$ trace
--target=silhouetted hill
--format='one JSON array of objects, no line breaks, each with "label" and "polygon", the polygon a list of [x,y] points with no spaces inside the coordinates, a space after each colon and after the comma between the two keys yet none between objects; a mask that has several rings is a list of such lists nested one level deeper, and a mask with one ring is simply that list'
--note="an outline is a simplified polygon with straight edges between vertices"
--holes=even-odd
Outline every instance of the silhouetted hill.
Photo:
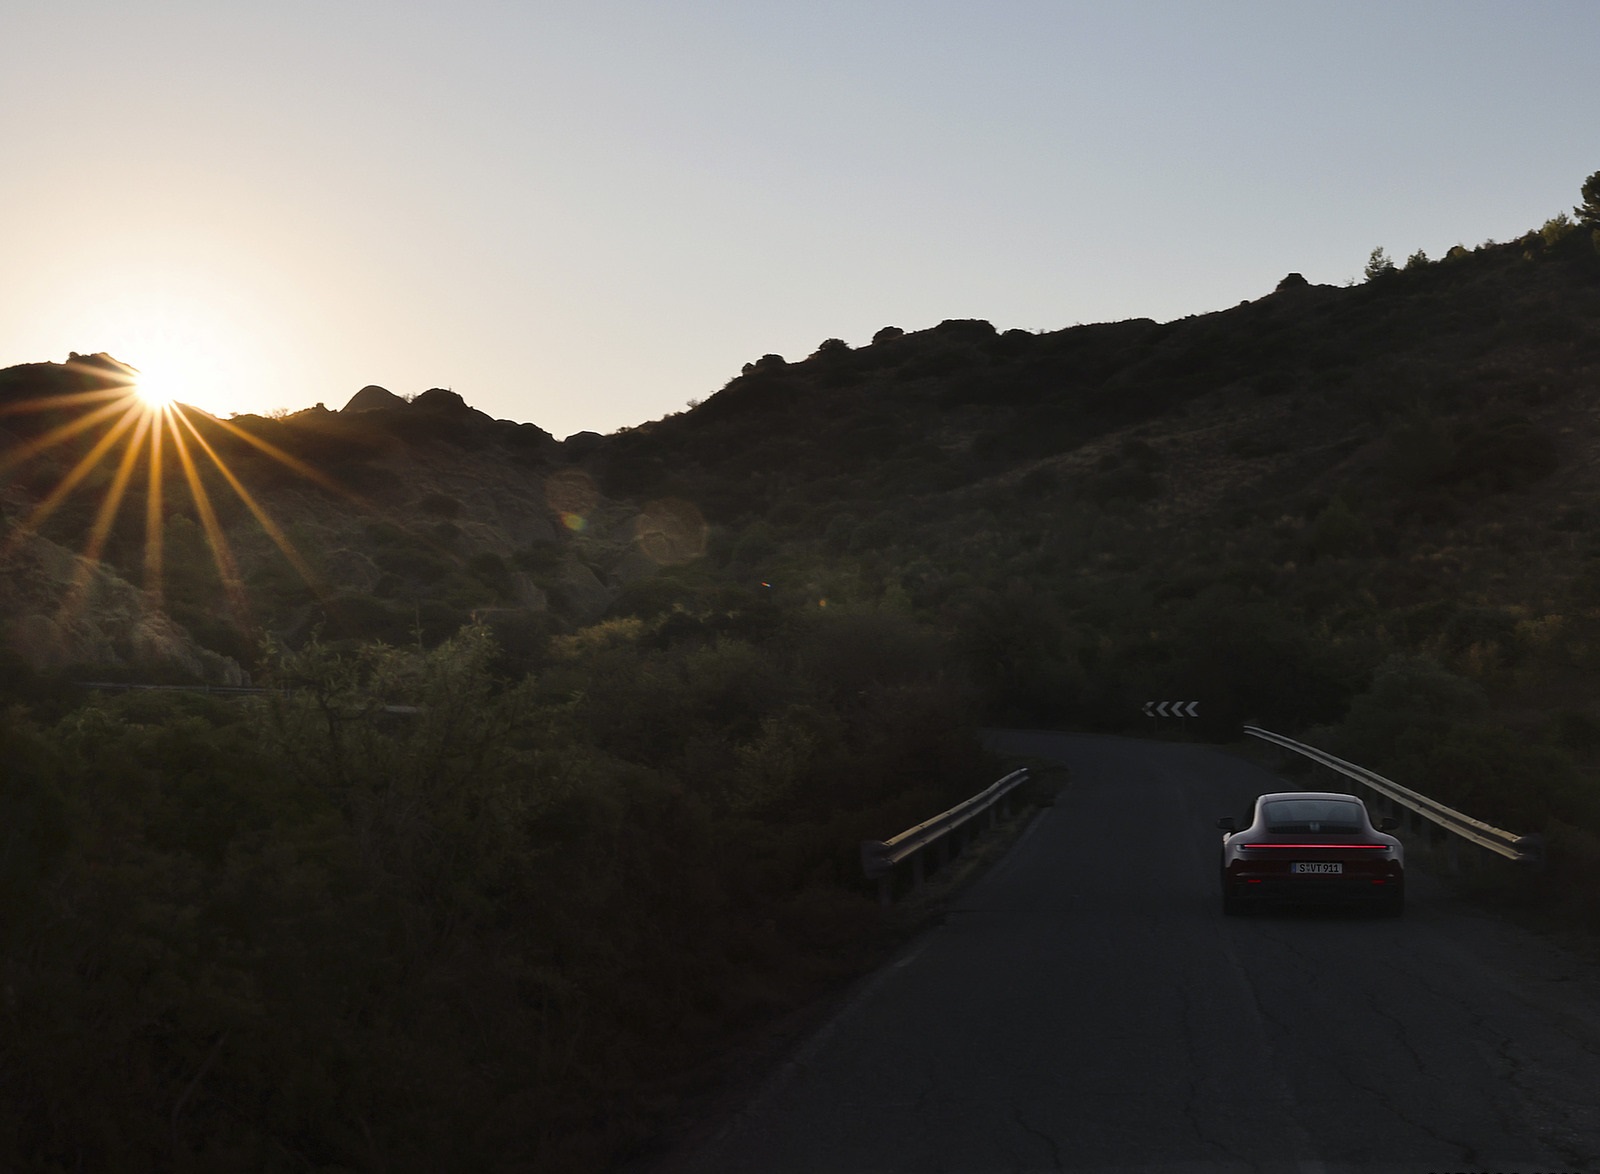
[{"label": "silhouetted hill", "polygon": [[[960,319],[915,332],[887,326],[860,348],[830,338],[800,361],[765,354],[693,409],[602,438],[492,419],[446,388],[405,399],[369,386],[337,413],[320,406],[274,419],[150,411],[128,395],[128,370],[103,354],[0,371],[0,864],[1,1070],[27,1074],[0,1098],[0,1167],[334,1168],[602,1170],[641,1146],[735,1041],[881,958],[884,923],[860,876],[859,841],[892,835],[997,777],[976,733],[980,719],[1162,734],[1144,701],[1199,700],[1200,720],[1174,734],[1232,739],[1243,717],[1307,738],[1499,825],[1548,838],[1548,871],[1516,888],[1536,908],[1600,927],[1600,458],[1600,235],[1559,218],[1521,239],[1393,268],[1374,255],[1365,285],[1333,289],[1288,277],[1256,301],[1171,323],[1142,319],[1033,334]],[[183,693],[82,694],[82,679],[237,682],[249,674],[270,691],[226,700]],[[1600,174],[1583,189],[1600,223]]]},{"label": "silhouetted hill", "polygon": [[[209,456],[194,461],[208,506],[197,505],[175,444],[165,447],[163,516],[172,566],[165,613],[204,647],[248,667],[258,635],[439,640],[473,615],[486,616],[534,664],[543,640],[610,615],[709,617],[728,591],[902,606],[967,643],[971,669],[1001,715],[1117,724],[1146,695],[1188,690],[1217,699],[1212,712],[1300,723],[1333,719],[1373,665],[1392,653],[1426,654],[1483,682],[1509,711],[1538,710],[1543,692],[1578,699],[1600,593],[1588,528],[1600,514],[1600,474],[1593,456],[1600,338],[1600,261],[1588,231],[1554,222],[1541,233],[1376,273],[1359,287],[1312,286],[1292,273],[1274,291],[1230,309],[1162,324],[1143,319],[1035,333],[962,319],[911,332],[888,326],[860,348],[831,338],[798,362],[766,354],[693,409],[605,437],[581,435],[562,445],[536,426],[491,419],[450,390],[430,389],[408,402],[378,387],[363,388],[340,413],[318,407],[278,419],[189,417]],[[114,382],[122,368],[101,356],[0,372],[10,448],[20,452],[85,409],[58,399],[42,412],[16,406]],[[1266,671],[1248,654],[1194,649],[1196,610],[1262,618],[1317,645],[1317,663]],[[14,462],[5,497],[8,519],[24,520],[103,435],[90,427]],[[109,526],[100,559],[109,573],[141,586],[148,573],[145,496],[129,492]],[[42,538],[81,550],[113,472],[108,458],[38,524]],[[226,576],[206,551],[206,508],[227,538],[243,589],[232,613],[219,608]],[[20,614],[48,616],[49,587],[16,604]],[[84,666],[104,660],[105,641],[75,649]],[[95,669],[135,672],[135,656]],[[218,462],[255,498],[241,499]]]}]

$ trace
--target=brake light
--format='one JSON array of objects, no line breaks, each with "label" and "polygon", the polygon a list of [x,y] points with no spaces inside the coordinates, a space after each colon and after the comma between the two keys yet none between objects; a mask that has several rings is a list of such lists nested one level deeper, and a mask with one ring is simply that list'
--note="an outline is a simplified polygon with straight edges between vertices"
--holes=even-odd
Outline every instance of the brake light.
[{"label": "brake light", "polygon": [[1291,849],[1295,850],[1318,849],[1353,850],[1385,850],[1390,846],[1382,844],[1320,843],[1248,843],[1241,846],[1247,849]]}]

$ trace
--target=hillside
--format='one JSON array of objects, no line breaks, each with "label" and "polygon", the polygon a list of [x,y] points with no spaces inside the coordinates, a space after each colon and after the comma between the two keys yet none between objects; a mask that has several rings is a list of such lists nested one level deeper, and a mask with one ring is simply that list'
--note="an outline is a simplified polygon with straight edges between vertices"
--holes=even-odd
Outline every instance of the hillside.
[{"label": "hillside", "polygon": [[[956,319],[916,332],[887,327],[858,349],[830,339],[802,360],[763,355],[690,410],[613,434],[554,439],[536,425],[491,419],[451,392],[359,388],[342,408],[229,419],[139,408],[122,364],[95,354],[0,370],[0,762],[0,1075],[0,1156],[17,1167],[597,1169],[647,1143],[702,1063],[874,960],[886,928],[859,877],[858,843],[906,828],[996,776],[976,734],[983,721],[1231,739],[1243,717],[1328,746],[1490,821],[1549,838],[1551,871],[1520,891],[1533,908],[1600,928],[1600,543],[1600,250],[1591,231],[1559,218],[1521,239],[1370,270],[1364,285],[1316,287],[1292,274],[1255,301],[1172,323],[1137,320],[1034,333]],[[89,693],[74,681],[268,685],[259,697]],[[1181,732],[1143,715],[1144,701],[1198,699],[1202,718]]]},{"label": "hillside", "polygon": [[[584,434],[560,445],[536,426],[491,420],[444,390],[373,405],[366,388],[338,413],[319,407],[275,420],[239,416],[228,429],[193,412],[204,435],[316,569],[315,582],[301,584],[243,504],[203,458],[204,479],[250,590],[252,613],[238,621],[297,640],[315,620],[353,636],[398,637],[422,623],[437,639],[473,607],[551,616],[557,629],[595,620],[659,565],[639,538],[649,501],[685,501],[710,524],[709,577],[795,556],[796,549],[854,572],[868,550],[917,602],[941,603],[949,575],[1029,572],[998,564],[1026,552],[1034,572],[1053,569],[1066,590],[1143,574],[1146,588],[1196,594],[1189,556],[1215,564],[1218,535],[1234,562],[1255,562],[1275,595],[1307,560],[1404,562],[1409,591],[1386,574],[1378,609],[1407,605],[1431,589],[1548,614],[1581,564],[1580,517],[1598,498],[1592,441],[1594,372],[1600,359],[1595,272],[1582,232],[1549,245],[1537,234],[1341,289],[1287,280],[1278,291],[1227,311],[1165,324],[1142,320],[1034,334],[963,320],[908,334],[889,328],[858,350],[832,339],[799,363],[767,355],[693,410],[604,438]],[[43,363],[0,373],[6,448],[14,452],[72,417],[72,404],[30,413],[17,408],[87,376]],[[99,437],[93,428],[12,465],[4,500],[9,519],[22,519]],[[114,470],[105,458],[42,525],[42,535],[79,550]],[[128,493],[103,556],[109,568],[135,583],[143,570],[142,497]],[[198,522],[169,444],[167,517]],[[194,614],[199,642],[247,661],[250,647]],[[268,444],[321,475],[272,458]],[[667,519],[696,529],[692,512]]]},{"label": "hillside", "polygon": [[[110,416],[76,433],[128,373],[104,356],[0,371],[12,572],[4,578],[8,648],[27,670],[86,678],[243,681],[256,669],[262,639],[436,643],[473,619],[491,625],[509,668],[538,668],[552,639],[605,619],[638,617],[667,639],[721,630],[750,609],[888,606],[951,638],[991,717],[1134,728],[1147,698],[1200,698],[1217,734],[1246,717],[1295,729],[1336,721],[1389,658],[1418,655],[1481,690],[1509,728],[1553,738],[1585,764],[1600,740],[1600,716],[1583,685],[1600,659],[1600,561],[1589,532],[1600,513],[1596,373],[1600,368],[1600,263],[1589,231],[1560,218],[1518,240],[1374,269],[1359,287],[1313,286],[1291,273],[1276,290],[1227,310],[1163,324],[1141,319],[1034,334],[961,319],[912,333],[888,326],[859,349],[830,338],[802,361],[764,355],[691,410],[604,437],[584,433],[560,444],[535,425],[493,420],[443,389],[406,399],[368,386],[343,408],[220,421],[189,410],[192,459],[174,439],[161,451],[162,532],[149,537],[150,446],[130,454]],[[87,593],[71,555],[99,550]],[[133,486],[105,516],[118,476]]]}]

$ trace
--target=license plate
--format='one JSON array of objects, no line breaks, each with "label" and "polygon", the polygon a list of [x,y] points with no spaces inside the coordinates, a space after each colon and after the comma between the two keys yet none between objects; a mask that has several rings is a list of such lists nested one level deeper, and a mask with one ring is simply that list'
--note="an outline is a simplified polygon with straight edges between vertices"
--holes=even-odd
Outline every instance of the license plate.
[{"label": "license plate", "polygon": [[1297,874],[1342,874],[1342,862],[1296,862],[1291,864],[1291,872]]}]

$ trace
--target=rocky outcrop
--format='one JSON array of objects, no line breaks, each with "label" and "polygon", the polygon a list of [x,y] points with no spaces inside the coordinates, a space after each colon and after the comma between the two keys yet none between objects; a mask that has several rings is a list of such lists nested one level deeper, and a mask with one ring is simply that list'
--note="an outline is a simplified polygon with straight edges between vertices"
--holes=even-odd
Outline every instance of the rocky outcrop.
[{"label": "rocky outcrop", "polygon": [[356,413],[406,407],[406,401],[401,397],[380,386],[368,384],[355,394],[340,411],[344,413]]},{"label": "rocky outcrop", "polygon": [[246,674],[235,661],[199,646],[184,629],[150,604],[146,594],[99,563],[91,562],[44,538],[35,535],[7,541],[15,544],[4,553],[0,584],[0,641],[36,672],[114,670],[154,679],[183,678],[221,685],[246,684]]}]

